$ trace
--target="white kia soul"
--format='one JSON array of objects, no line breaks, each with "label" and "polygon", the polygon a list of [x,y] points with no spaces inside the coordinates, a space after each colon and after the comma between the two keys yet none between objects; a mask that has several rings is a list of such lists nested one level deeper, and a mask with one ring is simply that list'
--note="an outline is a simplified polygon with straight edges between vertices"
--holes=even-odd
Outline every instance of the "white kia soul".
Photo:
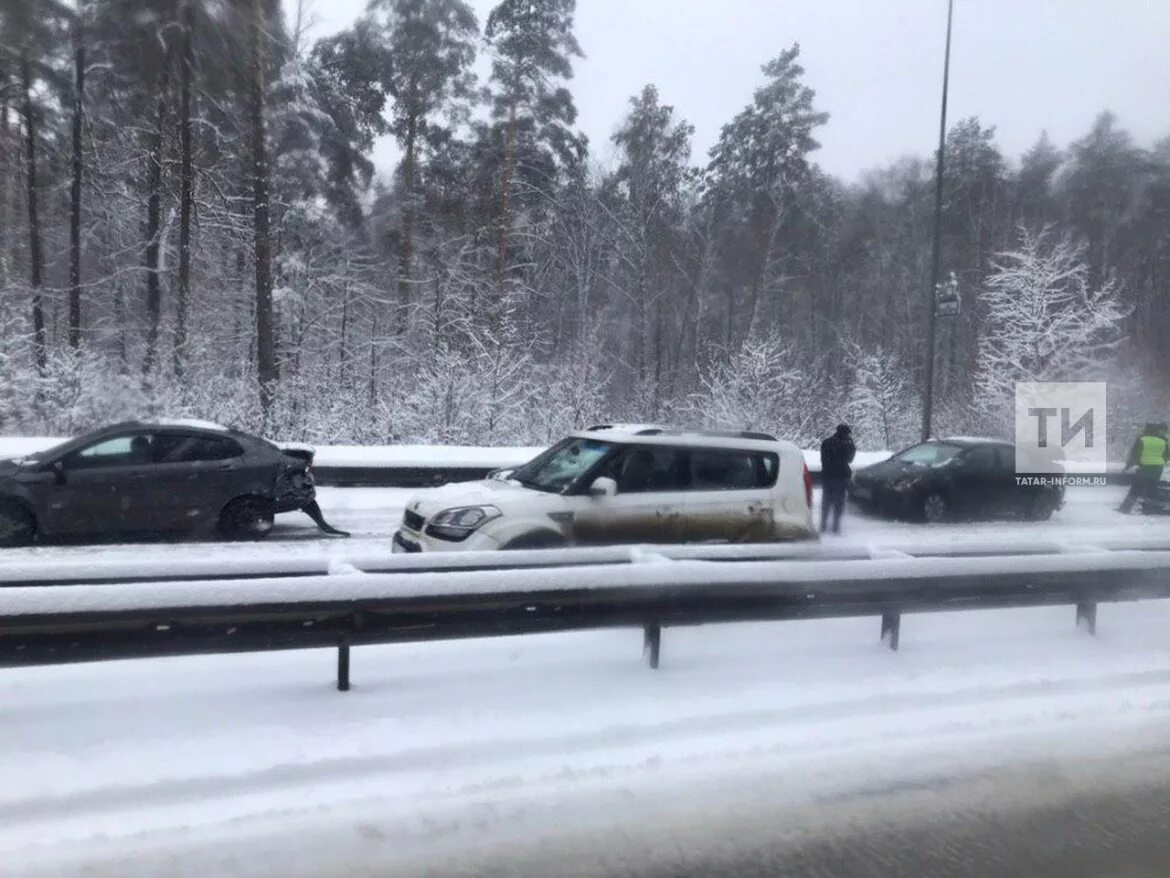
[{"label": "white kia soul", "polygon": [[817,538],[811,511],[811,481],[798,447],[762,433],[687,432],[649,426],[604,425],[571,435],[519,468],[478,482],[454,483],[419,494],[407,504],[401,529],[394,535],[395,552],[514,549],[615,543],[760,542]]}]

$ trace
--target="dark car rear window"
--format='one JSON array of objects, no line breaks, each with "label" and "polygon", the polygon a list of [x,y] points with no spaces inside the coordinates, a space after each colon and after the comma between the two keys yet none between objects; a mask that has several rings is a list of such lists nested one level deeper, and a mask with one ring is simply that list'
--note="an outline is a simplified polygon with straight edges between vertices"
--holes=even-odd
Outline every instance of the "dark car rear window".
[{"label": "dark car rear window", "polygon": [[173,463],[226,460],[243,455],[243,451],[239,444],[233,440],[225,437],[178,435],[164,435],[155,436],[155,461],[161,463]]}]

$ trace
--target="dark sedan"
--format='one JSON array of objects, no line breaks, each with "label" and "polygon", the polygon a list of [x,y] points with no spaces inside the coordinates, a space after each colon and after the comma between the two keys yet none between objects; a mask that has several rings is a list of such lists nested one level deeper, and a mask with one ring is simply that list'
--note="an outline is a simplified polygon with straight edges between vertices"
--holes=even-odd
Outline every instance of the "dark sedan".
[{"label": "dark sedan", "polygon": [[965,519],[1019,517],[1035,520],[1047,520],[1063,503],[1063,487],[1057,482],[1045,484],[1043,479],[1017,477],[1014,445],[1004,441],[967,438],[951,438],[924,442],[903,450],[888,460],[859,470],[850,484],[850,497],[861,506],[883,514],[935,522]]},{"label": "dark sedan", "polygon": [[263,439],[201,421],[124,422],[78,437],[48,450],[16,460],[0,461],[0,545],[24,545],[40,539],[193,533],[216,533],[227,538],[259,538],[267,535],[276,513],[309,507],[315,511],[311,448],[283,449]]}]

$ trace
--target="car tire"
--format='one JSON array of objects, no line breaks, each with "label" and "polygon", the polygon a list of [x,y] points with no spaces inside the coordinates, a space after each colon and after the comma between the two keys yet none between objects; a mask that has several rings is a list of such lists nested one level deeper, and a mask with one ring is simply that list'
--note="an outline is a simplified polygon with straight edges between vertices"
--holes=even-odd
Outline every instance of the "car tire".
[{"label": "car tire", "polygon": [[515,538],[501,547],[502,550],[524,550],[561,548],[568,546],[566,540],[559,535],[552,533],[532,533]]},{"label": "car tire", "polygon": [[34,542],[36,534],[36,522],[34,516],[20,504],[15,502],[2,502],[0,506],[0,547],[10,547],[27,546]]},{"label": "car tire", "polygon": [[1056,509],[1056,505],[1051,498],[1041,495],[1034,498],[1029,507],[1027,513],[1028,520],[1033,521],[1045,521],[1051,518]]},{"label": "car tire", "polygon": [[922,500],[921,513],[922,519],[928,524],[939,524],[948,521],[950,517],[950,508],[946,497],[940,493],[930,493]]},{"label": "car tire", "polygon": [[218,532],[223,537],[234,540],[257,540],[265,538],[271,530],[274,519],[274,506],[271,500],[255,496],[246,496],[234,499],[225,506],[219,517]]}]

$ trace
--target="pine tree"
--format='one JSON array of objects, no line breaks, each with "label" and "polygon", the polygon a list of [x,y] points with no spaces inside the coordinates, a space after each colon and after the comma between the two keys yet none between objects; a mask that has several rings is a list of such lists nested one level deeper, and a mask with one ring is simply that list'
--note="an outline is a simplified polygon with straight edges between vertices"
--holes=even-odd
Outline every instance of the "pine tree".
[{"label": "pine tree", "polygon": [[488,17],[485,34],[495,53],[489,86],[491,125],[481,128],[480,139],[496,184],[497,284],[501,292],[511,266],[511,231],[515,214],[534,205],[539,194],[549,192],[555,186],[558,168],[580,161],[585,154],[586,140],[572,129],[577,113],[573,98],[564,82],[572,77],[572,58],[584,56],[572,30],[576,0],[501,0]]},{"label": "pine tree", "polygon": [[650,396],[656,397],[668,354],[666,300],[673,286],[682,280],[675,258],[685,206],[685,190],[689,177],[690,140],[694,129],[688,122],[676,120],[673,107],[661,105],[656,87],[648,84],[639,95],[631,98],[629,114],[612,139],[622,155],[612,182],[617,189],[616,224],[616,250],[622,264],[626,290],[633,307],[633,378],[651,388]]},{"label": "pine tree", "polygon": [[279,374],[276,356],[270,230],[269,172],[267,150],[265,69],[268,61],[265,12],[262,0],[252,0],[248,21],[251,47],[248,99],[253,199],[253,240],[255,271],[255,301],[257,376],[261,406],[266,422],[271,412]]},{"label": "pine tree", "polygon": [[[335,76],[341,88],[359,96],[360,115],[377,118],[376,128],[392,133],[402,148],[400,228],[398,232],[398,286],[400,302],[406,309],[411,304],[417,215],[420,207],[420,166],[426,152],[436,149],[452,135],[452,127],[465,117],[475,78],[471,71],[479,28],[474,14],[463,0],[372,0],[366,14],[349,30],[321,42],[315,51],[323,66]],[[390,118],[384,128],[381,118],[388,110]]]},{"label": "pine tree", "polygon": [[[779,236],[782,222],[791,210],[797,188],[806,179],[809,169],[808,154],[819,147],[813,132],[828,121],[828,114],[814,109],[815,91],[802,82],[804,70],[799,64],[799,44],[795,44],[762,67],[767,82],[754,93],[753,101],[722,129],[718,142],[712,149],[708,173],[709,197],[726,205],[724,258],[728,263],[742,260],[746,267],[747,313],[739,322],[743,327],[741,337],[751,337],[757,328],[761,300],[778,274]],[[736,325],[734,293],[737,283],[728,286],[727,340],[732,342]]]},{"label": "pine tree", "polygon": [[1063,159],[1061,151],[1057,149],[1045,130],[1036,142],[1022,157],[1019,171],[1016,176],[1015,197],[1018,222],[1037,229],[1057,220],[1055,200],[1053,196],[1054,179]]}]

